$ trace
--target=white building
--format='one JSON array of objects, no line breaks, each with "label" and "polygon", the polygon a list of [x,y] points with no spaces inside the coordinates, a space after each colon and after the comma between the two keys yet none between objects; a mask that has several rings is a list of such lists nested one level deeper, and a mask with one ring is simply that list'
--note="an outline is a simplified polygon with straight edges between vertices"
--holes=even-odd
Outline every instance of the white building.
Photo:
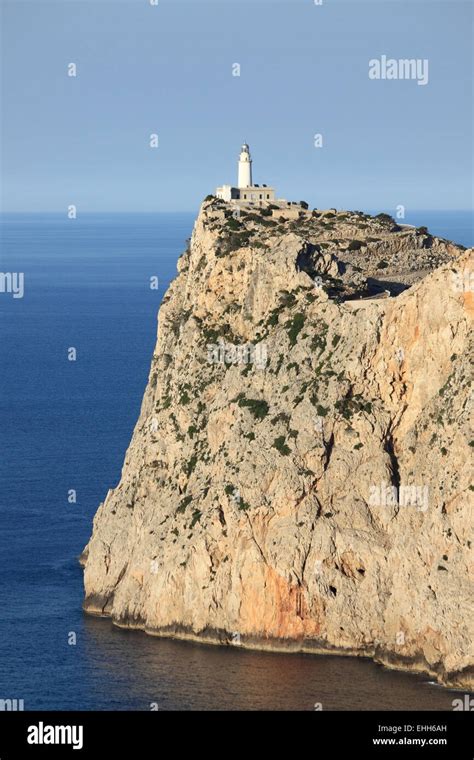
[{"label": "white building", "polygon": [[275,189],[264,184],[260,185],[253,184],[252,175],[252,160],[248,144],[244,143],[239,156],[238,165],[238,178],[237,187],[229,185],[224,185],[216,189],[216,196],[227,202],[232,201],[239,201],[244,205],[261,205],[275,200]]}]

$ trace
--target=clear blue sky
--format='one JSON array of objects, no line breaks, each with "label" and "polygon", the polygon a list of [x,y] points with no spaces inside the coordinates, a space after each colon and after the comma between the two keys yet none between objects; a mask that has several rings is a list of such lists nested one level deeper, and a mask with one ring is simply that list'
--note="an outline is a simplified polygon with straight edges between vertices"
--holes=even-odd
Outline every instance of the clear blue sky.
[{"label": "clear blue sky", "polygon": [[[360,1],[325,0],[317,7],[312,0],[191,0],[160,0],[156,8],[147,0],[61,0],[2,0],[2,115],[3,211],[62,211],[73,202],[80,211],[164,211],[195,210],[204,196],[221,183],[235,183],[237,154],[243,139],[250,143],[254,161],[254,181],[274,185],[280,197],[308,201],[312,206],[363,209],[391,208],[400,203],[411,209],[464,209],[472,207],[472,3],[454,0]],[[429,59],[429,81],[425,87],[414,81],[373,81],[368,78],[368,60],[382,56]],[[159,134],[159,149],[149,148],[149,134]],[[323,133],[323,149],[314,148],[314,133]],[[67,64],[77,64],[77,78],[67,77]],[[241,63],[241,77],[232,77],[232,63]]]}]

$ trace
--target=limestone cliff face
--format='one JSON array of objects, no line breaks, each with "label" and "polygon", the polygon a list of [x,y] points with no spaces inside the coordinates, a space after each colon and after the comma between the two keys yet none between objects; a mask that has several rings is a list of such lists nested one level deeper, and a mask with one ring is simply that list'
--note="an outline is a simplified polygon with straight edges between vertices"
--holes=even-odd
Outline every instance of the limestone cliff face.
[{"label": "limestone cliff face", "polygon": [[[86,611],[110,616],[117,625],[141,628],[153,634],[196,638],[235,645],[367,655],[388,665],[427,672],[445,684],[469,687],[473,676],[472,511],[469,458],[471,394],[469,328],[472,315],[472,253],[418,230],[397,227],[392,220],[353,213],[302,212],[297,222],[270,217],[271,208],[233,218],[227,205],[210,199],[203,204],[187,251],[178,262],[179,274],[165,295],[159,314],[158,338],[140,414],[117,487],[109,491],[94,520],[93,534],[84,552]],[[388,289],[393,297],[369,297]]]}]

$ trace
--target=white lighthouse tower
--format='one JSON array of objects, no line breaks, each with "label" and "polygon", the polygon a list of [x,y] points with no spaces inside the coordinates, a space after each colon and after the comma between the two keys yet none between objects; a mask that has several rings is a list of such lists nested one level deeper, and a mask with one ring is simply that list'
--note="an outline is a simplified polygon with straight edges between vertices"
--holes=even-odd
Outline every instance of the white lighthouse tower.
[{"label": "white lighthouse tower", "polygon": [[238,189],[252,187],[252,161],[248,144],[244,143],[239,156],[238,169]]},{"label": "white lighthouse tower", "polygon": [[216,189],[216,197],[226,202],[230,202],[235,206],[264,206],[275,201],[275,189],[264,184],[261,185],[253,184],[252,173],[252,160],[248,143],[243,143],[238,162],[238,178],[237,187],[229,185],[223,185]]}]

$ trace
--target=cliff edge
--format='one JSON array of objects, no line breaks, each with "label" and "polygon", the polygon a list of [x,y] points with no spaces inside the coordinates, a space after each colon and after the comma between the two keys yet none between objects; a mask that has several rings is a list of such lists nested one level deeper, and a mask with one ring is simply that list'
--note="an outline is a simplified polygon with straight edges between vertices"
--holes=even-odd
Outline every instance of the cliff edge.
[{"label": "cliff edge", "polygon": [[228,204],[209,197],[202,205],[187,251],[178,260],[178,276],[168,288],[159,312],[158,337],[142,406],[117,487],[108,492],[95,517],[92,536],[83,554],[86,612],[110,616],[117,625],[143,629],[149,633],[251,647],[370,656],[388,666],[428,673],[442,684],[468,688],[473,685],[472,490],[470,479],[471,427],[470,323],[473,311],[472,252],[429,234],[425,228],[402,227],[385,215],[373,217],[357,212],[299,211],[299,219],[287,218],[271,207],[244,211],[235,219]]}]

